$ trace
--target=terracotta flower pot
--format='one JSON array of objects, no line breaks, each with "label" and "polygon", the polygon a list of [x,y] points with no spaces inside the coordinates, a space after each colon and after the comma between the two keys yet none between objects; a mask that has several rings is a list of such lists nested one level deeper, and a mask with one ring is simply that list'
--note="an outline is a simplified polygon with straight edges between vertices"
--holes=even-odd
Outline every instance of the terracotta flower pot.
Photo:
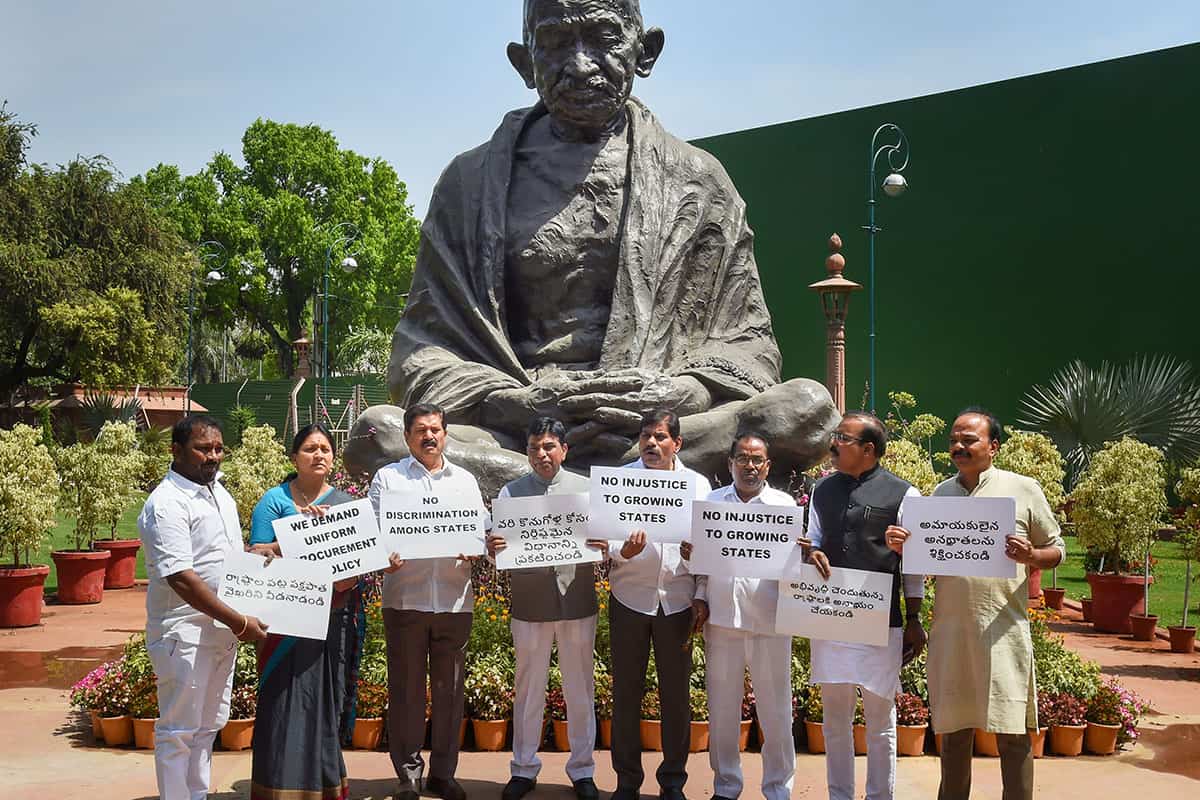
[{"label": "terracotta flower pot", "polygon": [[740,722],[739,741],[739,752],[745,752],[748,746],[750,733],[752,724],[752,720],[743,720]]},{"label": "terracotta flower pot", "polygon": [[381,740],[384,722],[383,718],[356,718],[353,726],[351,746],[355,749],[366,750],[376,750]]},{"label": "terracotta flower pot", "polygon": [[825,753],[825,746],[822,723],[805,720],[805,726],[808,751],[812,754],[821,754]]},{"label": "terracotta flower pot", "polygon": [[133,735],[135,747],[139,749],[154,749],[155,745],[155,736],[154,731],[157,718],[135,718],[132,720],[133,730]]},{"label": "terracotta flower pot", "polygon": [[1109,755],[1115,752],[1116,748],[1117,738],[1121,728],[1120,724],[1112,725],[1099,723],[1087,722],[1084,738],[1084,748],[1090,753],[1098,755]]},{"label": "terracotta flower pot", "polygon": [[1194,652],[1196,629],[1194,626],[1170,626],[1168,630],[1170,641],[1171,652],[1189,654]]},{"label": "terracotta flower pot", "polygon": [[223,748],[227,750],[236,751],[247,750],[252,744],[255,718],[234,720],[230,718],[220,732],[220,741]]},{"label": "terracotta flower pot", "polygon": [[689,731],[689,752],[703,752],[708,749],[709,741],[709,721],[691,721]]},{"label": "terracotta flower pot", "polygon": [[88,713],[89,715],[92,733],[95,740],[98,744],[104,744],[103,728],[101,722],[101,717],[98,711],[90,710]]},{"label": "terracotta flower pot", "polygon": [[61,604],[92,604],[101,602],[103,595],[106,562],[111,558],[109,551],[58,551],[51,554],[56,567],[58,582],[57,598]]},{"label": "terracotta flower pot", "polygon": [[652,751],[662,751],[661,732],[661,721],[657,720],[650,720],[642,719],[640,722],[640,734],[642,749]]},{"label": "terracotta flower pot", "polygon": [[1066,756],[1077,756],[1082,752],[1084,736],[1086,731],[1087,725],[1051,725],[1049,732],[1049,740],[1051,751],[1057,755]]},{"label": "terracotta flower pot", "polygon": [[597,725],[601,747],[604,749],[611,749],[612,737],[612,719],[601,719],[597,721]]},{"label": "terracotta flower pot", "polygon": [[852,725],[852,731],[853,743],[855,755],[866,755],[867,751],[866,730],[865,724],[860,724],[856,723]]},{"label": "terracotta flower pot", "polygon": [[[1142,575],[1133,575],[1088,573],[1086,577],[1091,589],[1092,601],[1092,621],[1097,631],[1113,633],[1131,633],[1130,615],[1144,614],[1144,587],[1146,582]],[[1149,582],[1154,583],[1154,577],[1150,576]]]},{"label": "terracotta flower pot", "polygon": [[1067,590],[1060,588],[1043,588],[1042,591],[1046,608],[1057,611],[1062,610],[1065,596]]},{"label": "terracotta flower pot", "polygon": [[49,567],[44,565],[27,567],[0,568],[0,626],[5,628],[34,626],[40,624],[43,601],[43,587],[49,572]]},{"label": "terracotta flower pot", "polygon": [[111,555],[105,565],[104,589],[123,589],[133,587],[135,580],[137,553],[142,544],[139,539],[116,539],[114,540],[101,540],[94,543],[98,549],[109,551]]},{"label": "terracotta flower pot", "polygon": [[[468,720],[464,717],[460,722],[459,745],[460,750],[464,747],[465,743],[468,724]],[[428,729],[430,727],[430,723],[427,718],[426,723]]]},{"label": "terracotta flower pot", "polygon": [[1092,600],[1089,596],[1088,598],[1082,598],[1080,602],[1082,619],[1084,622],[1091,623],[1092,621]]},{"label": "terracotta flower pot", "polygon": [[897,756],[920,756],[924,755],[926,733],[928,724],[914,725],[905,725],[897,724],[896,728],[897,744]]},{"label": "terracotta flower pot", "polygon": [[551,719],[555,746],[558,751],[565,752],[570,751],[568,724],[566,720]]},{"label": "terracotta flower pot", "polygon": [[1130,616],[1131,631],[1132,629],[1133,640],[1149,642],[1154,641],[1157,627],[1158,615],[1147,615],[1135,614]]},{"label": "terracotta flower pot", "polygon": [[503,749],[507,734],[508,720],[481,720],[471,719],[476,748],[485,751],[499,751]]},{"label": "terracotta flower pot", "polygon": [[999,757],[998,745],[996,734],[985,730],[976,728],[974,734],[974,752],[976,756],[993,757]]},{"label": "terracotta flower pot", "polygon": [[105,743],[109,746],[122,746],[130,744],[133,740],[133,729],[132,718],[128,715],[113,717],[101,717],[101,724],[104,734]]},{"label": "terracotta flower pot", "polygon": [[1032,730],[1028,732],[1031,742],[1031,747],[1032,757],[1036,759],[1042,758],[1044,754],[1046,735],[1049,728],[1041,727],[1036,730]]}]

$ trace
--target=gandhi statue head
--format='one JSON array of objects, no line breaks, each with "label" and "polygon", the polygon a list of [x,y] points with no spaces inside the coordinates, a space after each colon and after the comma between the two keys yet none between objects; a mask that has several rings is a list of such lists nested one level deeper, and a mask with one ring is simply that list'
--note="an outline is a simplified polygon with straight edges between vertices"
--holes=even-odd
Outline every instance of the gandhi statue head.
[{"label": "gandhi statue head", "polygon": [[574,133],[589,139],[619,125],[636,76],[648,77],[664,46],[665,36],[661,28],[644,29],[638,0],[524,0],[523,43],[509,43],[507,56],[529,88],[536,90],[560,133]]}]

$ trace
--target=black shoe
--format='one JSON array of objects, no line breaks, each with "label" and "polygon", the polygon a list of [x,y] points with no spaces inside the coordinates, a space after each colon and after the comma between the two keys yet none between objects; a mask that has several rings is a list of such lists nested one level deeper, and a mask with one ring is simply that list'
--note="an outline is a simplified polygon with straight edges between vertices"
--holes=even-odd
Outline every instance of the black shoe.
[{"label": "black shoe", "polygon": [[636,789],[618,787],[618,789],[610,795],[610,800],[639,800],[640,796],[640,791]]},{"label": "black shoe", "polygon": [[528,778],[513,776],[503,789],[501,795],[501,800],[519,800],[535,788],[536,781]]},{"label": "black shoe", "polygon": [[664,788],[660,790],[659,796],[659,800],[687,800],[681,788]]},{"label": "black shoe", "polygon": [[573,782],[573,786],[576,797],[580,800],[599,800],[599,791],[591,777],[586,777]]},{"label": "black shoe", "polygon": [[432,776],[425,780],[425,790],[446,800],[466,800],[466,795],[465,790],[453,777],[449,778],[440,778]]},{"label": "black shoe", "polygon": [[401,789],[392,796],[392,800],[419,800],[419,795],[415,787],[411,786]]}]

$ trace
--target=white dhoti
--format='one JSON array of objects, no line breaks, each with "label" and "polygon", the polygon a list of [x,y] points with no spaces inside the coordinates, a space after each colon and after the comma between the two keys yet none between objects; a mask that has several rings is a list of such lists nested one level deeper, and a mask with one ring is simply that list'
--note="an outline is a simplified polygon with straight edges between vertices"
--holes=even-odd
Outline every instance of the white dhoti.
[{"label": "white dhoti", "polygon": [[545,698],[552,647],[556,640],[567,716],[570,753],[565,771],[572,782],[593,776],[596,729],[594,701],[594,640],[598,617],[593,615],[582,619],[543,622],[511,621],[516,661],[513,725],[513,757],[510,764],[511,776],[536,779],[542,766],[537,754],[542,737],[545,714]]},{"label": "white dhoti", "polygon": [[852,800],[855,796],[854,754],[852,726],[858,686],[862,692],[868,746],[866,800],[889,800],[893,797],[896,759],[896,732],[895,695],[900,689],[899,672],[902,663],[903,628],[890,628],[888,645],[883,646],[815,640],[811,641],[811,683],[820,684],[824,717],[823,729],[826,747],[827,779],[830,800]]},{"label": "white dhoti", "polygon": [[764,740],[762,747],[762,795],[767,800],[784,800],[791,797],[795,768],[795,750],[792,732],[791,672],[791,636],[762,634],[709,624],[705,629],[706,674],[709,714],[709,760],[714,773],[714,794],[737,799],[743,790],[743,778],[740,764],[739,739],[745,668],[749,668]]},{"label": "white dhoti", "polygon": [[156,675],[159,717],[155,727],[155,767],[160,797],[164,800],[203,800],[208,796],[214,739],[229,717],[236,644],[213,647],[182,642],[175,639],[161,639],[148,645],[148,652]]}]

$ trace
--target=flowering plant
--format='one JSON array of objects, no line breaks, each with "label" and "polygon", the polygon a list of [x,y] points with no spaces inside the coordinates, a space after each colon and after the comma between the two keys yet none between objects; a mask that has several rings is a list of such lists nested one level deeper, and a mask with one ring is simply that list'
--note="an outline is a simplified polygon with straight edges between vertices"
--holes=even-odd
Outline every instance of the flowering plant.
[{"label": "flowering plant", "polygon": [[809,687],[807,700],[804,706],[804,720],[817,723],[823,723],[823,707],[821,697],[821,693],[819,684],[814,684]]},{"label": "flowering plant", "polygon": [[255,718],[257,702],[257,687],[253,684],[244,684],[233,688],[231,696],[230,719],[237,720],[247,720]]},{"label": "flowering plant", "polygon": [[690,691],[689,700],[692,721],[703,722],[709,720],[708,704],[708,697],[705,689],[693,687]]},{"label": "flowering plant", "polygon": [[107,668],[97,682],[95,688],[94,709],[103,717],[117,717],[129,714],[132,695],[129,678],[125,669],[125,658],[108,663]]},{"label": "flowering plant", "polygon": [[388,701],[388,687],[360,679],[357,683],[356,712],[356,717],[362,719],[376,719],[384,716]]},{"label": "flowering plant", "polygon": [[1041,724],[1052,726],[1077,726],[1085,724],[1088,706],[1085,702],[1065,692],[1046,696],[1044,703],[1040,703],[1041,707],[1038,712],[1045,714],[1045,720],[1039,720]]},{"label": "flowering plant", "polygon": [[472,719],[493,721],[510,719],[512,713],[514,669],[509,651],[495,650],[476,656],[469,665],[464,683],[464,693],[467,709]]},{"label": "flowering plant", "polygon": [[897,725],[916,726],[928,724],[930,717],[930,711],[919,696],[909,693],[899,693],[895,698]]},{"label": "flowering plant", "polygon": [[853,725],[865,725],[865,713],[863,705],[863,701],[861,695],[856,693],[856,700],[853,718]]},{"label": "flowering plant", "polygon": [[744,690],[741,708],[741,720],[745,721],[753,718],[756,704],[755,694],[751,682],[749,673],[747,670],[744,674]]},{"label": "flowering plant", "polygon": [[565,697],[562,688],[559,686],[548,688],[546,695],[546,716],[554,720],[563,721],[567,720],[566,714]]},{"label": "flowering plant", "polygon": [[658,690],[657,688],[649,688],[643,695],[641,705],[641,718],[645,720],[657,720],[661,719],[661,703]]},{"label": "flowering plant", "polygon": [[114,662],[106,662],[93,669],[71,687],[69,701],[71,706],[83,711],[89,711],[98,710],[99,702],[98,689],[105,674]]},{"label": "flowering plant", "polygon": [[1149,707],[1136,693],[1123,687],[1113,678],[1107,678],[1088,702],[1086,718],[1088,722],[1109,725],[1120,725],[1121,729],[1118,734],[1118,744],[1136,741],[1139,735],[1138,726],[1141,714]]},{"label": "flowering plant", "polygon": [[613,684],[611,674],[597,665],[594,675],[595,693],[595,712],[597,720],[611,720],[613,712]]}]

